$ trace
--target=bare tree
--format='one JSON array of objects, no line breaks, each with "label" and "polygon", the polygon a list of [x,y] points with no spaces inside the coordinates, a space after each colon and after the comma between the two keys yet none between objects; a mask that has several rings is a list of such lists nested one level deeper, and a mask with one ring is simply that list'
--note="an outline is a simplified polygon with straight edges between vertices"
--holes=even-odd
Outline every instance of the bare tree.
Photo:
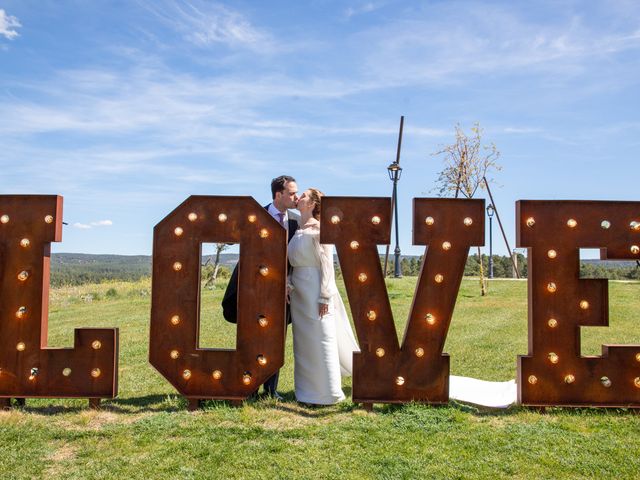
[{"label": "bare tree", "polygon": [[[211,286],[215,281],[217,277],[220,267],[220,257],[222,252],[228,248],[231,244],[221,243],[216,243],[216,250],[214,259],[213,264],[213,269],[202,270],[206,272],[205,288]],[[209,258],[202,267],[206,267],[211,264],[211,258]]]},{"label": "bare tree", "polygon": [[[466,198],[473,198],[479,189],[485,189],[483,177],[491,181],[488,175],[493,170],[497,171],[502,169],[496,162],[500,155],[494,143],[486,144],[482,143],[483,130],[477,121],[471,129],[471,135],[467,135],[458,123],[455,127],[455,143],[446,146],[431,155],[442,156],[445,164],[444,168],[439,174],[436,187],[440,196],[453,195],[456,199],[461,195]],[[484,275],[484,269],[480,247],[478,247],[478,254],[480,273],[481,294],[486,295],[487,287]]]}]

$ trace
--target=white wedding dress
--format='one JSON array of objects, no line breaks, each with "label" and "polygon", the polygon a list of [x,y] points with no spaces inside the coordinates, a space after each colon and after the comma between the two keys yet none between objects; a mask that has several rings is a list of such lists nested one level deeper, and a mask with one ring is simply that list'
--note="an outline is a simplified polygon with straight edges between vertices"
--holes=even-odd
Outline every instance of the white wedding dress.
[{"label": "white wedding dress", "polygon": [[[342,300],[336,287],[333,261],[333,249],[331,245],[320,245],[319,240],[319,228],[315,226],[298,229],[288,245],[288,259],[293,268],[289,280],[292,287],[290,308],[292,317],[294,349],[294,372],[295,392],[297,400],[305,403],[325,405],[335,404],[345,398],[341,385],[341,376],[349,376],[352,372],[352,353],[359,350]],[[319,303],[328,303],[328,314],[319,317]]]}]

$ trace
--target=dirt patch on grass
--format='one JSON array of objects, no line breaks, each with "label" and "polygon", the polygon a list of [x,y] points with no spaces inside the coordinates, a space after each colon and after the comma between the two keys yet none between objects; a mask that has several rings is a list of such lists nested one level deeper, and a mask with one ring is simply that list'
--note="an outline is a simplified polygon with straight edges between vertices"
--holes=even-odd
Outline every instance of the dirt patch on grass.
[{"label": "dirt patch on grass", "polygon": [[62,443],[59,447],[55,449],[51,455],[47,459],[50,464],[43,473],[43,478],[47,478],[49,477],[56,478],[63,473],[66,463],[76,458],[78,448],[67,443]]}]

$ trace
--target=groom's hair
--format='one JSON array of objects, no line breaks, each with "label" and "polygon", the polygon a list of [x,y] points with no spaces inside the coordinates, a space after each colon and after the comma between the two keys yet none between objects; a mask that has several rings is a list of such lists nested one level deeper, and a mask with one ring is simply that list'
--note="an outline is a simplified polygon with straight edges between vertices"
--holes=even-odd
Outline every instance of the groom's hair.
[{"label": "groom's hair", "polygon": [[282,192],[285,188],[286,183],[291,182],[296,182],[295,178],[286,175],[282,175],[272,179],[271,184],[272,199],[275,199],[276,192]]}]

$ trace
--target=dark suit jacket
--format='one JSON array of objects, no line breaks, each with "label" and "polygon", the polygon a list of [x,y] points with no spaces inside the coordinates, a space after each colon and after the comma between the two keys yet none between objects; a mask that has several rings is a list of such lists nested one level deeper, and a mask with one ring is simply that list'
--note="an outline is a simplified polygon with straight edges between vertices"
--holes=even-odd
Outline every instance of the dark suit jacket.
[{"label": "dark suit jacket", "polygon": [[[222,301],[223,315],[226,320],[231,323],[237,323],[238,282],[238,265],[236,264],[231,276]],[[298,217],[294,217],[290,212],[288,222],[288,241],[290,241],[298,228]],[[286,313],[287,324],[291,323],[291,318],[289,308],[287,304]],[[263,207],[267,210],[270,204]],[[288,269],[290,270],[292,266],[288,265]]]}]

